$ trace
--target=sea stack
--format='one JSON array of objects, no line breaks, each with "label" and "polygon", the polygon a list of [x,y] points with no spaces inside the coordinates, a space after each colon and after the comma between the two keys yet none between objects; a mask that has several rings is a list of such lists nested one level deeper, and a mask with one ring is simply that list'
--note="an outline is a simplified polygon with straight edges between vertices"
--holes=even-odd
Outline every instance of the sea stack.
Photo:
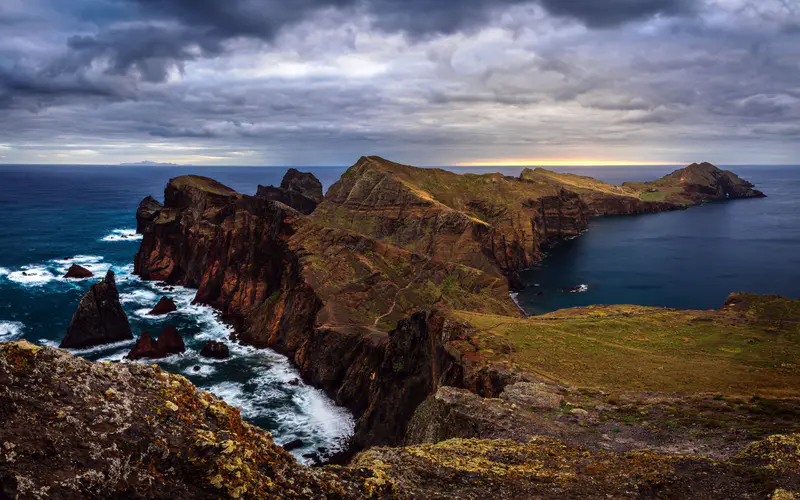
[{"label": "sea stack", "polygon": [[125,357],[133,360],[146,358],[149,359],[157,359],[180,353],[185,352],[185,344],[182,337],[178,331],[174,326],[170,325],[164,328],[158,338],[154,340],[149,333],[143,332],[132,349]]},{"label": "sea stack", "polygon": [[163,315],[178,310],[174,302],[171,298],[164,296],[163,295],[156,305],[148,314],[151,315]]},{"label": "sea stack", "polygon": [[113,272],[109,270],[103,280],[91,286],[81,299],[68,328],[67,333],[60,345],[61,348],[84,348],[109,343],[133,339],[130,325],[127,317],[121,306]]},{"label": "sea stack", "polygon": [[69,278],[80,279],[89,278],[94,276],[92,272],[85,268],[81,266],[76,264],[72,264],[63,278]]}]

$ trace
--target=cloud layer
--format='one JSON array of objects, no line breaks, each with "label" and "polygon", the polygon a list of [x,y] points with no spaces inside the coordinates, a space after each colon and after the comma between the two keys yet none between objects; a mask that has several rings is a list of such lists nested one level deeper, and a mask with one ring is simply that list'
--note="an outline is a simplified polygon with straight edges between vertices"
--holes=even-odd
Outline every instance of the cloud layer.
[{"label": "cloud layer", "polygon": [[380,154],[410,163],[430,165],[515,158],[686,162],[704,159],[721,163],[799,163],[800,143],[800,9],[783,0],[609,0],[600,3],[583,0],[442,0],[299,0],[290,3],[273,0],[5,0],[0,13],[0,163],[112,163],[145,159],[212,164],[349,165],[362,154]]}]

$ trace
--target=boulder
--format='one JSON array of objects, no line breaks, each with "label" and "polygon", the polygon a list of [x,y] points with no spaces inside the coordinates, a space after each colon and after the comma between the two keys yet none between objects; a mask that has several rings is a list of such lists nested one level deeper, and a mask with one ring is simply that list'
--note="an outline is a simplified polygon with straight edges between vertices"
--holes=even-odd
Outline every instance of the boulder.
[{"label": "boulder", "polygon": [[161,298],[152,310],[147,314],[152,315],[163,315],[178,310],[172,298],[162,296]]},{"label": "boulder", "polygon": [[221,342],[210,340],[205,343],[200,351],[200,355],[204,357],[219,359],[227,359],[229,356],[229,349],[227,345]]},{"label": "boulder", "polygon": [[85,268],[81,266],[76,264],[72,264],[63,278],[73,278],[78,279],[89,278],[94,276],[92,272]]},{"label": "boulder", "polygon": [[133,339],[131,328],[127,317],[120,303],[113,270],[109,270],[103,280],[92,285],[88,291],[82,297],[70,323],[65,336],[60,345],[61,348],[84,348],[109,343]]},{"label": "boulder", "polygon": [[174,354],[178,354],[185,351],[185,344],[180,334],[174,326],[170,325],[164,328],[158,338],[154,340],[148,332],[143,332],[132,349],[126,356],[127,359],[135,360],[138,359],[160,359]]}]

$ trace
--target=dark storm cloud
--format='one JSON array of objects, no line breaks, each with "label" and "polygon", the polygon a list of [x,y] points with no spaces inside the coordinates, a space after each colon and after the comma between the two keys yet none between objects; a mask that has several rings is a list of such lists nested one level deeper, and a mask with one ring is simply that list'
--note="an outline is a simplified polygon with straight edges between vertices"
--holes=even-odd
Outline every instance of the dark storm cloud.
[{"label": "dark storm cloud", "polygon": [[64,66],[73,65],[73,71],[101,59],[109,61],[109,72],[115,74],[134,74],[145,81],[163,82],[173,68],[182,69],[182,63],[200,57],[219,56],[226,40],[245,37],[271,42],[284,27],[292,26],[317,14],[367,12],[373,19],[376,27],[387,32],[402,32],[416,38],[453,33],[483,25],[491,12],[515,5],[538,3],[555,15],[573,19],[592,27],[608,27],[661,14],[669,15],[682,14],[691,11],[694,0],[516,0],[296,0],[289,2],[273,0],[123,0],[129,4],[137,6],[140,21],[154,24],[101,30],[98,34],[77,36],[69,39],[68,45],[72,52]]},{"label": "dark storm cloud", "polygon": [[651,17],[655,15],[680,15],[692,13],[697,3],[693,0],[545,0],[541,0],[544,7],[552,14],[574,18],[591,27],[609,27],[639,19]]},{"label": "dark storm cloud", "polygon": [[244,0],[71,0],[1,0],[0,19],[0,157],[31,161],[61,161],[57,153],[74,162],[117,158],[136,161],[144,156],[166,161],[195,163],[346,164],[363,154],[376,153],[413,163],[440,164],[484,158],[591,156],[597,151],[623,159],[670,160],[731,154],[742,144],[752,144],[751,151],[786,158],[797,150],[800,115],[800,38],[798,13],[777,0],[746,4],[745,0],[459,0],[304,0],[292,2]]}]

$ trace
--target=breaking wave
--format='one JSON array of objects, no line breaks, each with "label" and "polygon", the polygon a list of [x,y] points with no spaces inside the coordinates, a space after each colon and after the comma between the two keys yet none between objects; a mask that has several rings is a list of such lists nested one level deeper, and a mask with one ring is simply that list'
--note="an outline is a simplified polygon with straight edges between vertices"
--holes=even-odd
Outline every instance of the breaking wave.
[{"label": "breaking wave", "polygon": [[100,241],[109,242],[134,241],[138,241],[142,239],[143,235],[137,233],[135,229],[114,229],[107,235],[100,239]]}]

